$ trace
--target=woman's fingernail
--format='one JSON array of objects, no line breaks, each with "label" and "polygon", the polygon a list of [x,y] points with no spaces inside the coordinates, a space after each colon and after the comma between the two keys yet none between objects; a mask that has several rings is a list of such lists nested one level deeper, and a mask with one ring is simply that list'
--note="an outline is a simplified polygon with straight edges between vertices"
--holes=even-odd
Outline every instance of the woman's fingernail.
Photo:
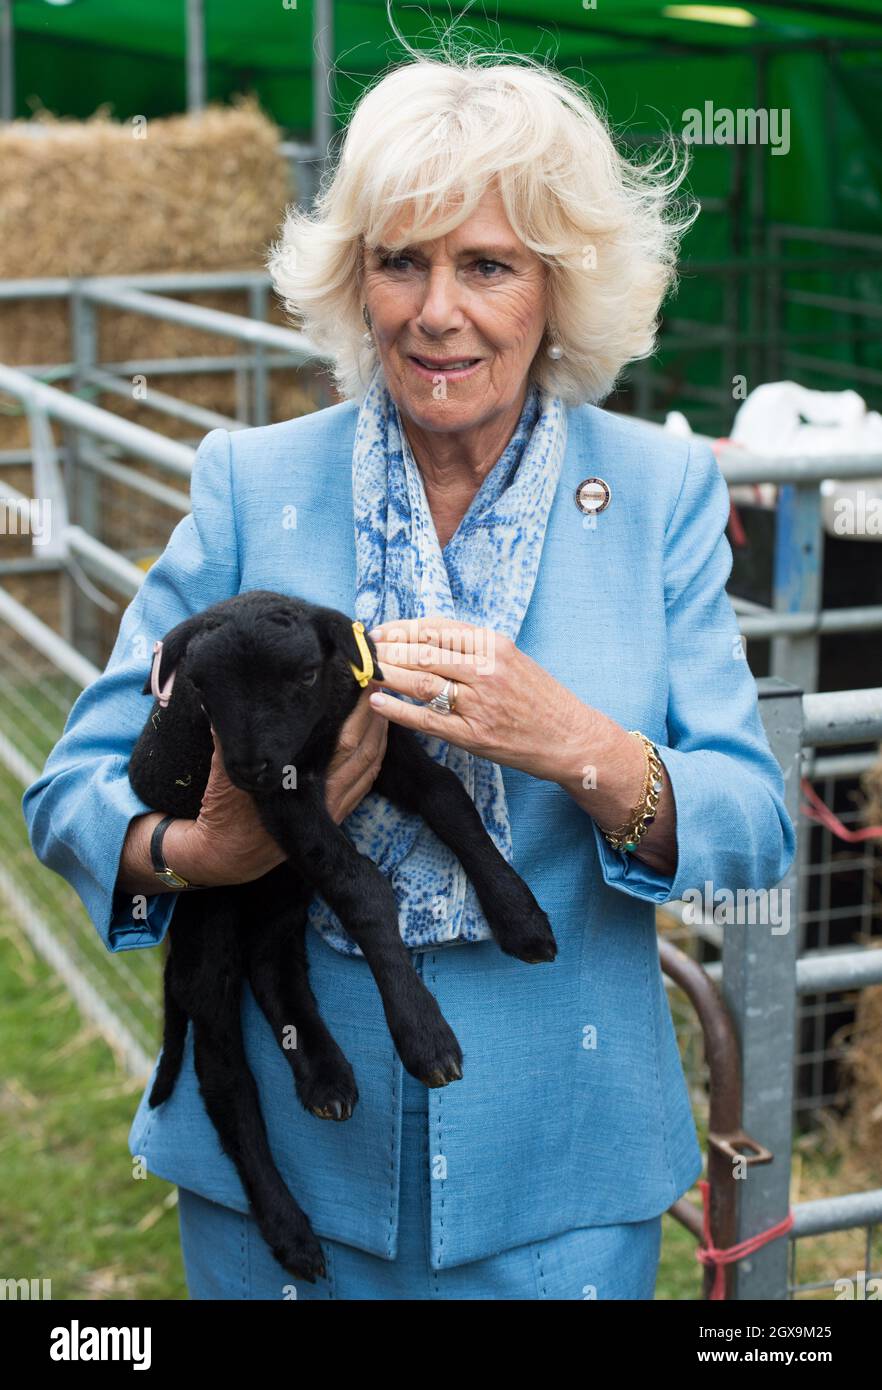
[{"label": "woman's fingernail", "polygon": [[368,634],[373,640],[377,640],[382,634],[382,627],[377,627],[370,630]]},{"label": "woman's fingernail", "polygon": [[374,692],[369,697],[369,702],[372,706],[377,707],[384,705],[386,699],[385,695],[379,692]]}]

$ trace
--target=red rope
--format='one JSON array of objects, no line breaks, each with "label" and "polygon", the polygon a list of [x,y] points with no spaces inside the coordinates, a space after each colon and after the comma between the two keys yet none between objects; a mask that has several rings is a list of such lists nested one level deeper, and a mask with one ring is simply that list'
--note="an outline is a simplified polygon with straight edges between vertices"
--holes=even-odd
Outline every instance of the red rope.
[{"label": "red rope", "polygon": [[696,1256],[703,1265],[715,1267],[714,1279],[710,1296],[710,1300],[725,1300],[725,1266],[736,1262],[789,1231],[794,1223],[792,1208],[785,1218],[774,1226],[725,1249],[716,1248],[712,1243],[710,1225],[710,1183],[702,1178],[698,1183],[702,1195],[703,1213],[703,1231],[704,1245],[697,1249]]},{"label": "red rope", "polygon": [[[850,843],[858,843],[865,840],[882,838],[882,826],[874,826],[854,831],[845,826],[817,794],[806,778],[801,778],[801,788],[810,804],[801,806],[802,813],[809,819],[821,823],[840,839]],[[739,547],[747,544],[747,537],[738,511],[730,496],[730,512],[728,525],[731,531],[733,543]],[[713,441],[711,446],[716,457],[721,446],[741,447],[738,442],[726,437],[719,437]],[[759,497],[759,486],[755,483],[754,492]]]},{"label": "red rope", "polygon": [[[738,547],[744,547],[747,543],[747,536],[736,506],[730,495],[730,511],[728,525],[731,535],[733,544]],[[727,437],[721,437],[714,440],[711,445],[714,454],[718,457],[719,447],[723,445],[728,445],[739,447],[736,442]]]},{"label": "red rope", "polygon": [[821,823],[840,839],[853,843],[871,839],[882,838],[882,825],[872,826],[858,830],[852,830],[845,826],[823,801],[811,785],[808,779],[803,777],[800,781],[801,789],[811,804],[801,806],[802,813],[809,819]]},{"label": "red rope", "polygon": [[730,510],[728,524],[733,544],[738,547],[743,547],[747,545],[747,538],[745,530],[735,503],[730,496]]}]

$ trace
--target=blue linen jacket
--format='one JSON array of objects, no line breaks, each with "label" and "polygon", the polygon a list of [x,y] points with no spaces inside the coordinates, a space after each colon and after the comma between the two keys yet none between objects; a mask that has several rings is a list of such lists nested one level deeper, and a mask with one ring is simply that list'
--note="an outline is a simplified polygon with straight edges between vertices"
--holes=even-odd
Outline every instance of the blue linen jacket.
[{"label": "blue linen jacket", "polygon": [[[560,950],[555,963],[532,967],[503,955],[493,942],[449,944],[424,953],[424,976],[464,1048],[464,1079],[429,1095],[432,1266],[447,1268],[581,1226],[644,1220],[667,1209],[701,1174],[701,1158],[658,959],[654,907],[695,888],[771,888],[786,874],[796,847],[779,766],[769,748],[725,585],[731,569],[727,488],[711,451],[593,406],[569,407],[567,450],[547,529],[539,572],[517,645],[584,701],[656,741],[676,800],[677,868],[668,878],[609,846],[590,816],[560,786],[504,767],[516,867],[550,916]],[[149,809],[127,782],[126,763],[151,705],[142,693],[152,642],[189,614],[244,590],[268,587],[353,613],[355,572],[350,460],[358,406],[349,402],[265,427],[208,433],[196,453],[191,482],[192,513],[181,520],[126,611],[104,673],[79,696],[40,777],[24,792],[23,807],[35,855],[73,885],[110,952],[155,946],[163,939],[177,901],[175,893],[151,895],[146,920],[134,920],[131,895],[114,891],[119,859],[129,821]],[[367,964],[334,951],[310,928],[307,950],[314,990],[328,1024],[354,1066],[361,1100],[347,1124],[330,1124],[304,1112],[295,1098],[289,1070],[248,987],[242,1005],[243,1032],[276,1161],[319,1234],[389,1259],[396,1257],[402,1073]],[[190,1034],[182,1072],[172,1097],[154,1112],[147,1107],[148,1083],[130,1130],[129,1145],[153,1173],[241,1211],[249,1209],[240,1182],[207,1117],[193,1069]],[[605,478],[611,503],[591,524],[574,504],[576,486],[590,474]]]}]

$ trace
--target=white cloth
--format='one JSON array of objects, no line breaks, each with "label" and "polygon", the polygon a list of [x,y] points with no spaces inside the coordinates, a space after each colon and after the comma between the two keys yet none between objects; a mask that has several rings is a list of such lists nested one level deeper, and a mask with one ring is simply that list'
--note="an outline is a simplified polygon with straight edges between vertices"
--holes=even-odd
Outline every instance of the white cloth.
[{"label": "white cloth", "polygon": [[[729,437],[732,443],[766,457],[786,457],[876,453],[882,458],[882,414],[868,410],[862,397],[851,389],[839,392],[811,390],[791,381],[765,383],[753,390],[737,410]],[[829,534],[880,541],[882,532],[873,522],[876,515],[882,518],[882,477],[851,479],[823,479],[820,486],[822,521]],[[760,501],[764,506],[775,506],[778,491],[774,484],[760,484],[758,497],[754,487],[734,486],[730,489],[733,501]],[[688,437],[693,431],[682,412],[669,412],[664,426],[681,437]],[[863,525],[847,526],[847,517],[863,518]]]}]

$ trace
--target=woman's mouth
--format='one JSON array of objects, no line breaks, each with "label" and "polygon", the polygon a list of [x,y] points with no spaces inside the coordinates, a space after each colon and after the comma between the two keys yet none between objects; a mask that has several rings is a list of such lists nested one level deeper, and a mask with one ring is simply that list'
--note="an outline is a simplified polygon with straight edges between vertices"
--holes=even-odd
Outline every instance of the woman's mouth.
[{"label": "woman's mouth", "polygon": [[445,359],[437,362],[427,359],[410,355],[408,359],[413,365],[417,373],[430,379],[440,376],[446,379],[452,380],[465,378],[475,372],[485,359],[475,358]]}]

